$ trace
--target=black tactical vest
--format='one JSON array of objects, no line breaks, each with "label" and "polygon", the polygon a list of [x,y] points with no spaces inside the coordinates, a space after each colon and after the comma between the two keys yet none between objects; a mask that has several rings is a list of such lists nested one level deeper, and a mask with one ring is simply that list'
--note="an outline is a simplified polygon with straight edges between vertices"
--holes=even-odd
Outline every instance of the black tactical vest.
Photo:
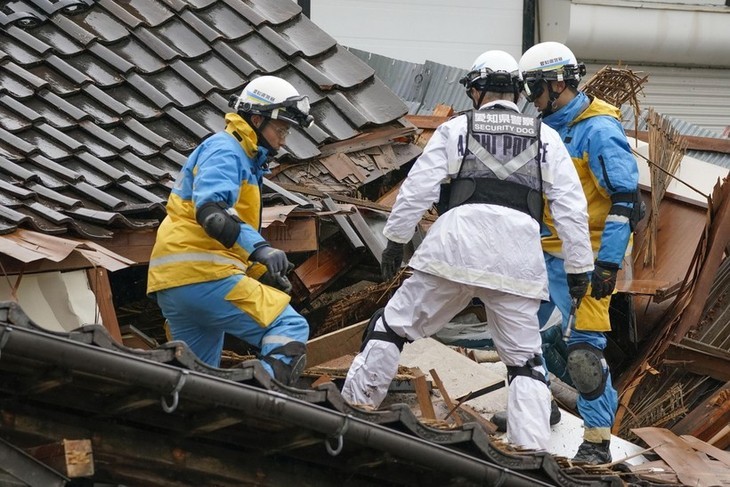
[{"label": "black tactical vest", "polygon": [[467,131],[465,139],[460,139],[460,143],[466,142],[464,148],[459,147],[463,157],[456,176],[441,187],[441,197],[437,208],[440,214],[460,205],[478,203],[501,205],[521,211],[533,217],[538,223],[542,223],[543,205],[543,190],[540,160],[542,156],[540,149],[540,120],[534,117],[526,116],[514,110],[497,105],[490,108],[466,112],[467,120]]}]

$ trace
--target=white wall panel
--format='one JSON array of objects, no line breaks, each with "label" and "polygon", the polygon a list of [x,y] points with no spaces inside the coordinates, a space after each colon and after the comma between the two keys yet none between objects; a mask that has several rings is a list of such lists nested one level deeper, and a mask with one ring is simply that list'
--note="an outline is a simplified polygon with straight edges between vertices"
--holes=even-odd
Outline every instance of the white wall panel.
[{"label": "white wall panel", "polygon": [[518,58],[522,53],[522,0],[311,0],[311,20],[343,45],[405,61],[420,63],[429,60],[452,66],[468,68],[478,55],[489,49],[502,49]]}]

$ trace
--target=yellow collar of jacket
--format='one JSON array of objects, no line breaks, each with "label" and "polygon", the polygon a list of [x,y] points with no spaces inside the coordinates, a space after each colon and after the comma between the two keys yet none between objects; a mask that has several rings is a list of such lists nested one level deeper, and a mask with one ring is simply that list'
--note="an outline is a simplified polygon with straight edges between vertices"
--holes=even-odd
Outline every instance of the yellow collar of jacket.
[{"label": "yellow collar of jacket", "polygon": [[257,139],[257,135],[253,128],[239,115],[234,113],[227,113],[225,116],[226,125],[225,130],[236,138],[248,157],[253,158],[258,151]]}]

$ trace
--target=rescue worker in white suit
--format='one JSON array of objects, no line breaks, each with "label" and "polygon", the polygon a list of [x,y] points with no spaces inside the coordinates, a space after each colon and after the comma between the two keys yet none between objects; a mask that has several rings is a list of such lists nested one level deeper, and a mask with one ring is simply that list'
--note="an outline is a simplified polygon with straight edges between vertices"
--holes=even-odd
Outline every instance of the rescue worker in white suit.
[{"label": "rescue worker in white suit", "polygon": [[517,61],[505,51],[487,51],[477,58],[470,71],[461,81],[475,108],[440,125],[407,175],[383,232],[389,241],[382,255],[383,278],[392,277],[401,265],[404,245],[409,242],[422,215],[448,191],[449,209],[437,219],[409,263],[414,273],[400,287],[383,310],[376,312],[368,324],[362,348],[349,370],[342,393],[347,402],[379,407],[395,374],[403,344],[437,333],[476,296],[484,302],[489,323],[494,324],[494,342],[501,359],[508,366],[508,436],[511,442],[525,448],[546,449],[550,435],[550,396],[543,364],[537,314],[541,300],[548,299],[547,275],[540,242],[540,223],[545,195],[565,249],[567,274],[574,276],[571,292],[583,296],[589,283],[587,273],[593,269],[593,257],[588,232],[586,201],[574,166],[558,134],[532,117],[521,115],[516,104],[522,86]]}]

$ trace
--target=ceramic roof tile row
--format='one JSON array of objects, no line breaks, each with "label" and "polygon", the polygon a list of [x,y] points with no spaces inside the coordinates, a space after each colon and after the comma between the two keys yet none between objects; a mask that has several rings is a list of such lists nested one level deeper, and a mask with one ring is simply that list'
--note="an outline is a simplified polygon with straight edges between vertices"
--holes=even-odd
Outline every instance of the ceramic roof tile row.
[{"label": "ceramic roof tile row", "polygon": [[8,2],[0,12],[0,178],[0,232],[12,232],[18,225],[51,233],[77,232],[87,237],[111,237],[114,226],[144,227],[157,225],[173,180],[188,154],[205,136],[222,129],[228,98],[252,78],[272,73],[289,81],[303,94],[309,95],[316,124],[308,130],[295,130],[287,141],[287,154],[294,159],[317,158],[321,144],[349,139],[370,128],[395,123],[408,111],[403,102],[375,77],[370,68],[306,18],[296,3],[286,0],[25,0]]}]

